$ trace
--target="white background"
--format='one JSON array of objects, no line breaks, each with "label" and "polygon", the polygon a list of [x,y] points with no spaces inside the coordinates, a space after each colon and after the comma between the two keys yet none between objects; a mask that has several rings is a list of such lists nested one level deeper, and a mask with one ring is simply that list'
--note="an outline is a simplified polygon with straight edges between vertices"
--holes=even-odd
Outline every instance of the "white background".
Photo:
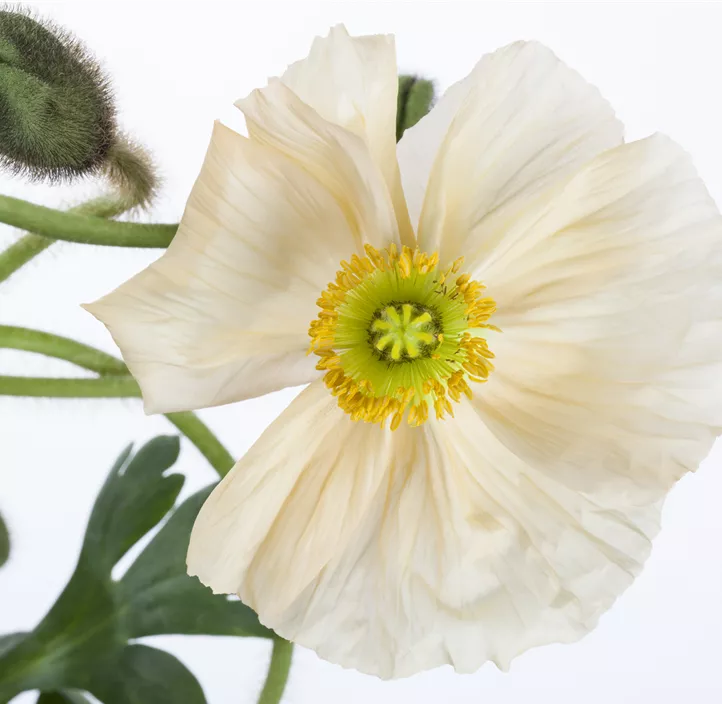
[{"label": "white background", "polygon": [[[305,54],[314,36],[343,21],[352,33],[396,33],[400,69],[435,77],[441,89],[465,75],[482,54],[521,37],[541,39],[603,91],[627,126],[630,139],[663,130],[690,150],[717,203],[722,203],[722,40],[722,6],[716,3],[558,3],[321,3],[95,2],[31,3],[77,33],[101,59],[113,78],[123,127],[152,149],[165,179],[163,194],[148,219],[177,222],[203,156],[215,117],[240,127],[232,102]],[[522,655],[505,675],[488,665],[475,675],[457,676],[448,667],[391,684],[322,662],[313,653],[297,649],[286,701],[292,704],[416,702],[487,704],[674,703],[712,704],[722,702],[722,456],[719,445],[698,473],[683,480],[669,498],[664,515],[664,528],[645,572],[587,639],[572,646],[548,646]],[[173,431],[162,417],[145,417],[136,401],[50,401],[0,398],[0,508],[11,526],[14,552],[10,564],[0,572],[0,633],[32,628],[52,603],[72,571],[92,500],[115,456],[126,443]],[[123,251],[59,243],[0,288],[0,322],[25,325],[65,334],[112,351],[114,346],[102,327],[78,307],[114,287],[159,255],[157,251]],[[264,676],[269,649],[266,641],[196,637],[160,637],[149,640],[179,656],[201,680],[211,704],[253,703]],[[289,391],[200,414],[239,457],[296,392]],[[0,192],[59,206],[71,205],[94,191],[92,183],[65,190],[30,185],[2,176]],[[12,352],[0,352],[0,374],[77,375],[70,365]],[[197,452],[184,441],[180,467],[188,476],[187,493],[209,482],[215,476]],[[0,228],[0,247],[11,243],[18,233]]]}]

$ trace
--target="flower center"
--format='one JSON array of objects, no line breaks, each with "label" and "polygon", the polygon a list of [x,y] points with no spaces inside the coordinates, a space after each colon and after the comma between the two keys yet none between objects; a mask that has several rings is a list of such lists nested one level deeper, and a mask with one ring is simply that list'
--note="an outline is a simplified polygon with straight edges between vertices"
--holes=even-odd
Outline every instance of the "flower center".
[{"label": "flower center", "polygon": [[388,362],[401,363],[428,357],[438,345],[438,334],[441,329],[439,322],[432,309],[414,302],[391,303],[375,312],[369,329],[370,343],[377,352],[380,359]]},{"label": "flower center", "polygon": [[316,368],[326,371],[324,381],[341,406],[353,419],[383,424],[391,417],[391,430],[398,428],[404,417],[412,427],[426,422],[432,406],[438,419],[454,414],[451,401],[459,402],[462,393],[471,398],[472,392],[468,382],[484,382],[493,368],[490,361],[493,357],[484,337],[486,329],[498,329],[487,323],[495,308],[494,300],[481,294],[485,287],[467,274],[458,274],[462,259],[443,271],[438,268],[438,254],[429,255],[404,246],[400,253],[394,244],[381,252],[366,244],[364,258],[353,255],[350,262],[343,261],[334,282],[330,283],[317,302],[321,310],[318,317],[310,323],[311,351],[321,357]]}]

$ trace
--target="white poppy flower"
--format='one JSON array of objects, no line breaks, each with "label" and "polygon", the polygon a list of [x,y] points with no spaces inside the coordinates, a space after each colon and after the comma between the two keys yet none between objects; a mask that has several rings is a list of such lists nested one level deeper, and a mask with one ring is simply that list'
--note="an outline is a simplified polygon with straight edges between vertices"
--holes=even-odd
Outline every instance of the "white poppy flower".
[{"label": "white poppy flower", "polygon": [[621,124],[598,92],[539,43],[518,42],[489,55],[395,146],[396,64],[392,37],[352,37],[337,27],[282,76],[238,103],[247,120],[248,139],[218,124],[175,239],[163,257],[89,309],[108,326],[141,388],[148,413],[193,409],[238,401],[288,386],[309,384],[216,488],[198,517],[190,542],[188,570],[216,592],[236,593],[275,631],[336,663],[391,679],[448,663],[469,673],[490,659],[505,669],[513,657],[534,645],[579,640],[639,573],[659,524],[661,501],[677,479],[703,461],[722,425],[722,228],[719,213],[684,151],[663,135],[624,144]]}]

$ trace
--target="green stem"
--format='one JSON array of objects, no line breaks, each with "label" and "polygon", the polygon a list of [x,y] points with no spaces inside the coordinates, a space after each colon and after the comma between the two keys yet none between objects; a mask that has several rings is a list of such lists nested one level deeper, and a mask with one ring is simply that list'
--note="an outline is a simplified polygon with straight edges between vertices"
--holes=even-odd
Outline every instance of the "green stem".
[{"label": "green stem", "polygon": [[[40,234],[29,233],[23,236],[16,242],[0,254],[0,282],[5,280],[26,263],[46,249],[55,241]],[[114,197],[102,196],[70,209],[70,213],[95,216],[101,218],[110,218],[121,214],[133,206],[126,197]]]},{"label": "green stem", "polygon": [[[26,263],[46,249],[57,239],[64,239],[86,243],[113,244],[120,246],[133,246],[134,240],[143,240],[136,246],[151,246],[152,235],[147,235],[147,230],[155,226],[137,226],[127,223],[115,223],[116,230],[121,227],[124,234],[113,241],[107,241],[107,231],[98,219],[113,218],[138,206],[146,207],[154,196],[158,185],[151,160],[142,148],[119,135],[110,150],[103,168],[104,175],[112,188],[112,192],[63,212],[40,206],[10,197],[0,196],[0,221],[31,231],[0,255],[0,283],[6,279]],[[101,240],[95,235],[100,225]],[[161,226],[161,231],[165,228],[173,229],[177,226]],[[130,244],[123,240],[130,238]]]},{"label": "green stem", "polygon": [[31,231],[0,254],[0,282],[5,280],[26,263],[46,249],[57,239],[92,244],[146,247],[166,247],[175,232],[177,225],[146,225],[111,221],[107,219],[118,216],[137,205],[125,195],[99,197],[63,212],[6,196],[0,196],[0,222]]},{"label": "green stem", "polygon": [[61,336],[21,327],[0,325],[0,348],[7,348],[37,353],[67,361],[85,369],[107,376],[127,376],[129,372],[125,364],[111,355],[66,337]]},{"label": "green stem", "polygon": [[53,244],[54,240],[39,235],[31,234],[26,234],[2,252],[0,252],[0,283],[4,281],[29,261]]},{"label": "green stem", "polygon": [[[171,241],[177,229],[177,224],[144,224],[114,221],[78,208],[67,211],[61,211],[7,196],[0,196],[0,222],[54,239],[97,245],[149,248],[166,248]],[[128,209],[129,205],[127,199],[122,205],[122,212]]]},{"label": "green stem", "polygon": [[80,379],[74,378],[28,377],[0,376],[0,395],[7,396],[56,398],[118,398],[141,397],[140,389],[133,377],[129,376],[115,376]]},{"label": "green stem", "polygon": [[[11,326],[0,326],[0,348],[18,349],[37,353],[71,362],[77,366],[105,375],[98,378],[84,379],[66,379],[0,376],[0,395],[43,397],[84,398],[97,398],[140,397],[140,390],[122,361],[106,353],[72,339],[31,329]],[[232,456],[211,431],[196,415],[190,412],[166,413],[167,419],[191,441],[221,477],[225,476],[235,463]]]},{"label": "green stem", "polygon": [[258,700],[258,704],[277,704],[281,702],[288,678],[291,665],[293,649],[293,644],[288,641],[281,639],[273,641],[273,646],[271,660],[266,680],[262,691]]},{"label": "green stem", "polygon": [[165,413],[167,419],[182,433],[191,441],[221,477],[225,476],[235,464],[234,459],[207,426],[192,412]]}]

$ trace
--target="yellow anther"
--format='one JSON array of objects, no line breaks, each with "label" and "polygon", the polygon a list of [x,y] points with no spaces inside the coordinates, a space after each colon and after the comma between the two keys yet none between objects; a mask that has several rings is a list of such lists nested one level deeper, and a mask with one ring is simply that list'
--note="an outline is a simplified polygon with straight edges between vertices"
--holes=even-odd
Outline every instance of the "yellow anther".
[{"label": "yellow anther", "polygon": [[370,261],[377,269],[381,270],[385,270],[385,261],[381,253],[375,248],[371,244],[367,244],[363,246]]},{"label": "yellow anther", "polygon": [[408,418],[408,424],[414,426],[418,425],[417,421],[418,413],[418,406],[412,406],[409,411]]},{"label": "yellow anther", "polygon": [[392,420],[390,427],[391,431],[397,430],[400,425],[403,418],[403,409],[399,409],[395,414]]}]

